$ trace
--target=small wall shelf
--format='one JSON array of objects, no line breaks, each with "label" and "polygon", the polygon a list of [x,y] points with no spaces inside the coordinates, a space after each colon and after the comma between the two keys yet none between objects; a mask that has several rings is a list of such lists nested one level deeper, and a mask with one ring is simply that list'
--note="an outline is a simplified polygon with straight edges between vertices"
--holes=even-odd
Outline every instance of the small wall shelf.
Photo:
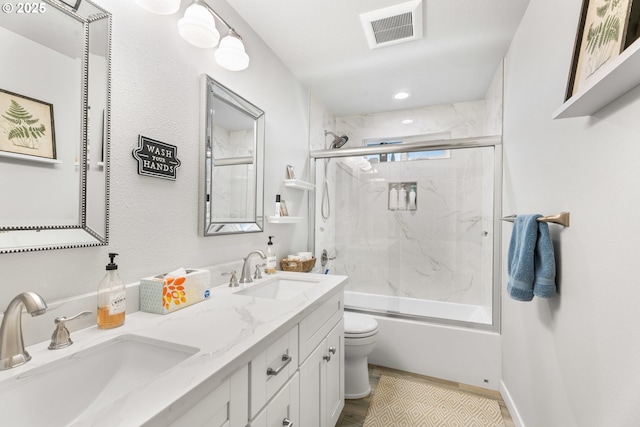
[{"label": "small wall shelf", "polygon": [[636,86],[640,83],[640,47],[640,40],[636,40],[617,57],[607,64],[591,77],[583,89],[567,100],[553,115],[554,119],[588,116],[596,112]]},{"label": "small wall shelf", "polygon": [[302,217],[284,216],[267,216],[267,220],[269,223],[273,223],[278,224],[276,223],[285,224],[300,223],[303,219]]},{"label": "small wall shelf", "polygon": [[295,179],[284,179],[284,184],[286,187],[298,189],[300,190],[311,191],[315,189],[315,185],[307,182]]}]

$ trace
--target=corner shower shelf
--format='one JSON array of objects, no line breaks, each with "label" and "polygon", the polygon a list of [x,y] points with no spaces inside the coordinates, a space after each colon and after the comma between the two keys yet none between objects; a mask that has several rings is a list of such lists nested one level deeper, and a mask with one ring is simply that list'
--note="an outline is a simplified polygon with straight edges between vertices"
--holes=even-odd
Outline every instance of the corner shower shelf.
[{"label": "corner shower shelf", "polygon": [[300,190],[311,191],[315,189],[315,185],[307,182],[295,179],[284,179],[284,184],[286,187],[298,189]]},{"label": "corner shower shelf", "polygon": [[303,218],[302,217],[284,216],[267,216],[267,221],[270,223],[276,223],[285,224],[298,223],[302,222]]},{"label": "corner shower shelf", "polygon": [[625,49],[620,55],[603,66],[588,82],[584,88],[565,102],[553,115],[553,119],[578,117],[591,115],[632,89],[640,83],[640,75],[637,71],[640,67],[640,39]]}]

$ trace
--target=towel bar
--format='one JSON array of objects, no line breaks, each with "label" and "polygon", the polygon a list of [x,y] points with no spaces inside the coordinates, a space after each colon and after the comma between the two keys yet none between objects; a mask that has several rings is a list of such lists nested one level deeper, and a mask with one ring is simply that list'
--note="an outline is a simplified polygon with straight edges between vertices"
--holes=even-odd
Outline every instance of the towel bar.
[{"label": "towel bar", "polygon": [[[554,215],[545,216],[537,219],[537,221],[542,222],[548,222],[558,224],[566,227],[570,226],[570,212],[561,212],[561,213]],[[501,218],[501,221],[514,222],[517,216],[518,215],[510,215]]]}]

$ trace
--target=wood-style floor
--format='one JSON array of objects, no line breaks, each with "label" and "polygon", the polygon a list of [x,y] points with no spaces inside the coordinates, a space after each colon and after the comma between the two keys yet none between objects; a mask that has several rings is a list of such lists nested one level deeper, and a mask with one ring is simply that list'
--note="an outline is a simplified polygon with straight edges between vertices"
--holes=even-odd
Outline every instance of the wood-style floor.
[{"label": "wood-style floor", "polygon": [[360,399],[350,400],[345,400],[345,406],[335,427],[362,427],[364,422],[369,405],[374,391],[382,374],[393,377],[409,379],[437,386],[450,388],[457,391],[491,399],[498,401],[506,427],[516,427],[499,392],[477,387],[406,372],[383,367],[375,365],[369,365],[369,375],[372,392],[368,397]]}]

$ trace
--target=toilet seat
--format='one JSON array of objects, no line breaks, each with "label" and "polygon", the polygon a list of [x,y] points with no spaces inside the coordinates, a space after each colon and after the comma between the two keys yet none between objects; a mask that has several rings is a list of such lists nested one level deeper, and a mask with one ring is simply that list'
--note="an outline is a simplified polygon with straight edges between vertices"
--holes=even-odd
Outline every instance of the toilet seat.
[{"label": "toilet seat", "polygon": [[372,316],[349,312],[344,312],[344,328],[345,338],[349,338],[353,339],[364,338],[377,334],[378,330],[378,325],[376,320]]}]

